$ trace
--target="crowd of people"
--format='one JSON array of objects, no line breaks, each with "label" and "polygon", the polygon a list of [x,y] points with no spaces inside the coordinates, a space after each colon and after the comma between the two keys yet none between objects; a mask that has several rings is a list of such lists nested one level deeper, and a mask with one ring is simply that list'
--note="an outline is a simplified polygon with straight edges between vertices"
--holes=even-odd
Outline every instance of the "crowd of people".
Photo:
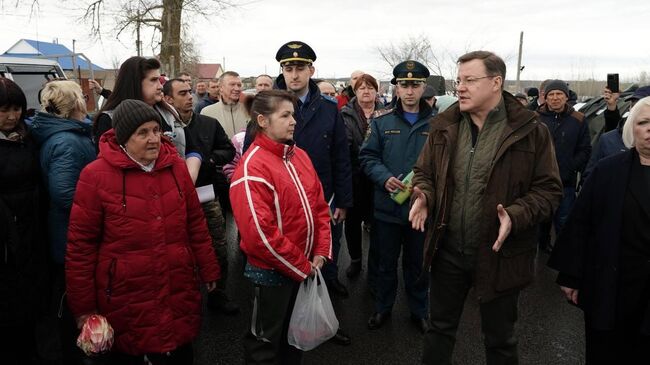
[{"label": "crowd of people", "polygon": [[[636,363],[650,354],[650,86],[638,88],[627,100],[634,105],[628,115],[618,111],[619,93],[604,89],[606,123],[593,149],[587,119],[572,107],[575,96],[564,80],[544,80],[534,98],[505,91],[506,63],[489,51],[472,51],[458,58],[453,103],[426,84],[431,72],[418,60],[405,60],[393,67],[393,100],[381,100],[379,81],[363,71],[353,71],[349,85],[341,91],[328,82],[314,79],[316,52],[305,42],[294,41],[281,45],[275,57],[282,70],[280,76],[258,75],[255,95],[243,95],[240,74],[227,70],[218,79],[195,82],[187,72],[169,80],[161,76],[161,65],[155,58],[131,57],[121,64],[113,90],[91,83],[107,102],[90,118],[82,89],[74,81],[56,80],[46,83],[39,94],[42,111],[27,119],[25,95],[15,82],[0,77],[0,241],[3,247],[0,268],[0,356],[5,364],[191,364],[201,321],[201,296],[207,296],[207,309],[233,316],[241,310],[227,293],[228,257],[225,216],[233,215],[244,262],[243,275],[251,284],[252,311],[242,342],[246,364],[301,364],[302,352],[288,343],[286,335],[300,284],[321,270],[330,295],[344,298],[352,295],[339,279],[338,259],[344,234],[350,261],[344,275],[354,279],[367,267],[367,285],[374,299],[373,315],[367,320],[368,330],[377,331],[390,319],[398,293],[399,257],[411,322],[422,334],[422,364],[451,364],[459,321],[471,287],[479,305],[487,364],[518,364],[516,327],[520,292],[534,280],[535,260],[550,252],[549,266],[559,271],[557,283],[569,302],[585,311],[586,364]],[[80,329],[95,313],[105,317],[114,330],[114,343],[109,352],[89,357],[74,345]],[[344,346],[353,342],[343,323],[331,341]],[[364,265],[363,232],[369,232],[369,245]],[[43,337],[57,337],[54,344],[43,344]]]}]

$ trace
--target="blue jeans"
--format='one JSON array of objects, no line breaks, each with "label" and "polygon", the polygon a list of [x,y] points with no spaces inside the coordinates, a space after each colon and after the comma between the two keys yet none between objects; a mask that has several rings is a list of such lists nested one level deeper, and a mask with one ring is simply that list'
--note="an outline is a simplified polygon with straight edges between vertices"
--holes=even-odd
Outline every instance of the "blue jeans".
[{"label": "blue jeans", "polygon": [[412,314],[419,318],[427,318],[427,309],[428,275],[419,281],[418,280],[422,272],[423,246],[425,233],[411,229],[410,224],[403,225],[376,220],[372,227],[377,231],[372,237],[378,241],[370,243],[377,246],[379,253],[379,260],[378,275],[376,279],[377,296],[375,305],[377,313],[386,313],[391,311],[397,294],[398,280],[397,270],[400,251],[402,251],[402,260],[403,278],[407,295],[409,308]]},{"label": "blue jeans", "polygon": [[343,231],[343,223],[336,224],[330,223],[331,228],[332,240],[332,261],[324,265],[322,272],[323,276],[326,281],[332,281],[338,278],[338,256],[340,249],[341,245],[340,241],[342,237]]}]

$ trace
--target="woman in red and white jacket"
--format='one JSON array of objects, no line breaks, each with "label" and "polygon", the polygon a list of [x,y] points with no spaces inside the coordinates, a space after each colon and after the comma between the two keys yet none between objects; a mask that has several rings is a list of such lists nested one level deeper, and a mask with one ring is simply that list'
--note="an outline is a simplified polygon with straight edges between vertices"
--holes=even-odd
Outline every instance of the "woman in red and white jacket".
[{"label": "woman in red and white jacket", "polygon": [[253,307],[250,330],[244,340],[246,363],[295,363],[301,358],[301,352],[287,344],[287,329],[299,284],[331,258],[330,214],[319,178],[306,152],[295,146],[293,139],[296,122],[293,116],[296,97],[286,91],[272,90],[261,92],[246,102],[255,130],[254,142],[243,156],[233,175],[230,192],[234,216],[241,235],[241,248],[248,260],[244,274],[254,284]]}]

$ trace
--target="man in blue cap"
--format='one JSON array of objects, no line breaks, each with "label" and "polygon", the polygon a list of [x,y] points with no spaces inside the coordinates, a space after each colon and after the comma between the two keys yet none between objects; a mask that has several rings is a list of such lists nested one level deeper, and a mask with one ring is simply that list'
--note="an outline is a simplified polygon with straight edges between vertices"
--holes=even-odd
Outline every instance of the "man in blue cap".
[{"label": "man in blue cap", "polygon": [[352,193],[351,168],[345,127],[336,105],[336,101],[322,96],[317,84],[311,79],[315,71],[313,63],[316,59],[316,54],[308,44],[300,41],[291,41],[281,46],[276,55],[276,59],[280,64],[283,73],[276,78],[276,88],[292,91],[296,94],[298,101],[295,118],[297,122],[294,137],[297,145],[308,153],[323,185],[324,194],[332,210],[332,240],[333,260],[324,266],[323,273],[330,293],[336,296],[348,297],[347,288],[339,282],[337,262],[343,225],[347,208],[352,206]]},{"label": "man in blue cap", "polygon": [[371,121],[368,135],[361,149],[359,158],[364,172],[374,183],[374,217],[376,221],[373,225],[370,248],[379,258],[378,274],[375,283],[375,312],[368,321],[368,329],[379,329],[390,316],[396,298],[398,283],[397,273],[398,261],[401,250],[404,281],[412,321],[423,333],[428,329],[427,316],[427,280],[418,280],[422,272],[424,233],[411,228],[408,220],[409,206],[408,200],[400,202],[393,200],[393,195],[401,191],[407,192],[409,188],[401,179],[409,175],[429,134],[429,124],[432,117],[432,107],[422,98],[430,71],[421,63],[410,59],[397,65],[393,71],[394,78],[390,81],[396,85],[399,98],[394,108],[376,112]]}]

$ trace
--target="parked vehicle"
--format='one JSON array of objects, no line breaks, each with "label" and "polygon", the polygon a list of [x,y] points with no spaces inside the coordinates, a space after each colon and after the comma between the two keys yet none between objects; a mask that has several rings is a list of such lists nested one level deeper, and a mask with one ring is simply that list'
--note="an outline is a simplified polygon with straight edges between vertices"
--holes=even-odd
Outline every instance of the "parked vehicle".
[{"label": "parked vehicle", "polygon": [[12,80],[20,86],[24,93],[27,99],[27,106],[28,110],[40,110],[40,105],[38,97],[38,93],[46,82],[55,79],[66,79],[65,74],[59,64],[54,60],[34,58],[24,58],[0,56],[0,77],[4,77]]}]

